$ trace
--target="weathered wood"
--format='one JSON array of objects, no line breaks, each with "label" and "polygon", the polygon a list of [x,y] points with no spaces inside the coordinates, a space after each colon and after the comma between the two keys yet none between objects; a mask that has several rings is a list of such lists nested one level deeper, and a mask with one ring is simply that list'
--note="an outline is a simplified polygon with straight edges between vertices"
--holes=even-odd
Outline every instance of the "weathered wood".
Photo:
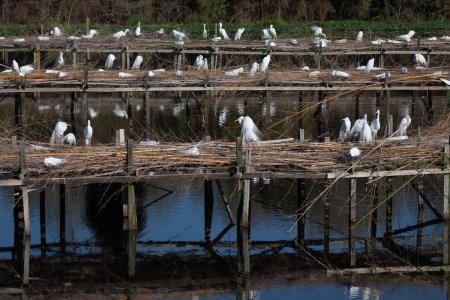
[{"label": "weathered wood", "polygon": [[127,100],[127,110],[128,118],[129,136],[133,137],[132,136],[134,135],[133,130],[133,115],[132,111],[133,99],[133,94],[131,93],[129,93]]},{"label": "weathered wood", "polygon": [[300,128],[299,131],[299,141],[304,142],[305,140],[305,132],[303,128]]},{"label": "weathered wood", "polygon": [[[244,180],[243,193],[243,199],[241,223],[240,225],[244,228],[248,228],[249,224],[249,220],[250,198],[250,180],[246,179]],[[251,164],[251,149],[247,149],[246,152],[245,167],[247,171],[248,168]]]},{"label": "weathered wood", "polygon": [[[450,221],[450,174],[443,175],[443,215],[444,219],[443,236],[443,264],[450,264]],[[449,144],[446,144],[444,150],[445,155],[444,160],[444,165],[446,169],[450,169],[450,137],[449,138]]]},{"label": "weathered wood", "polygon": [[117,130],[116,131],[116,147],[126,146],[125,145],[125,133],[124,129],[119,129]]},{"label": "weathered wood", "polygon": [[127,229],[129,230],[133,230],[133,231],[138,229],[137,216],[136,198],[135,195],[135,185],[130,183],[127,187],[127,207],[128,211],[127,215],[128,219],[128,224]]},{"label": "weathered wood", "polygon": [[377,183],[374,187],[374,189],[373,200],[371,208],[371,221],[370,225],[371,233],[371,239],[372,243],[376,243],[377,233],[378,211],[379,197],[379,186]]},{"label": "weathered wood", "polygon": [[128,278],[131,279],[135,277],[136,265],[137,235],[137,230],[130,230],[126,233],[128,238],[127,247],[127,251],[128,261],[127,259],[128,265],[127,263]]},{"label": "weathered wood", "polygon": [[31,240],[30,242],[31,238],[30,234],[25,236],[24,245],[23,268],[23,272],[22,281],[24,285],[28,285],[29,284],[30,272],[30,256],[31,244],[30,246]]},{"label": "weathered wood", "polygon": [[19,152],[20,166],[19,175],[19,179],[23,180],[25,177],[27,171],[26,166],[26,160],[25,145],[23,140],[19,140],[21,141],[18,141],[19,145]]},{"label": "weathered wood", "polygon": [[342,269],[336,270],[338,269],[333,269],[327,270],[327,275],[332,276],[340,276],[356,274],[387,274],[392,273],[390,274],[397,273],[413,273],[440,272],[444,271],[446,272],[450,271],[450,265],[443,265],[441,266],[408,266],[386,267],[378,267],[360,268]]},{"label": "weathered wood", "polygon": [[225,194],[222,185],[218,179],[215,180],[216,184],[216,185],[220,194],[225,207],[229,218],[231,223],[236,225],[236,221],[234,216],[231,210],[229,203],[228,197]]},{"label": "weathered wood", "polygon": [[133,175],[134,173],[134,169],[133,162],[134,158],[133,143],[133,139],[129,138],[127,140],[127,152],[126,159],[127,167],[127,171],[126,171],[128,175]]},{"label": "weathered wood", "polygon": [[26,186],[21,188],[23,189],[21,190],[22,194],[23,201],[23,205],[24,227],[25,234],[26,236],[30,236],[31,234],[30,216],[29,205],[29,200],[28,189]]},{"label": "weathered wood", "polygon": [[[419,224],[423,223],[424,200],[421,195],[423,194],[423,178],[424,177],[420,176],[417,179],[418,183],[417,184],[418,193],[417,204],[417,223]],[[417,253],[420,253],[421,248],[422,244],[422,237],[423,235],[422,228],[417,228],[416,235],[416,247]]]},{"label": "weathered wood", "polygon": [[330,247],[330,199],[328,193],[323,196],[324,206],[324,223],[323,227],[324,233],[323,247],[324,251],[324,255],[328,255],[329,253]]},{"label": "weathered wood", "polygon": [[356,223],[356,183],[356,179],[350,179],[349,192],[349,204],[350,202],[349,211],[349,246],[350,264],[352,267],[356,265],[356,227],[355,229]]}]

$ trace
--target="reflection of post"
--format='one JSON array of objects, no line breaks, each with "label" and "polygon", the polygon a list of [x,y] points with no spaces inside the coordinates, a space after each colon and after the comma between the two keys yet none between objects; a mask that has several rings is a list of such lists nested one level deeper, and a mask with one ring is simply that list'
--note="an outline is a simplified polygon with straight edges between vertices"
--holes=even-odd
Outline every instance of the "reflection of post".
[{"label": "reflection of post", "polygon": [[[450,264],[450,231],[449,227],[450,211],[450,175],[445,173],[443,180],[444,180],[443,187],[443,209],[444,217],[445,223],[444,221],[443,236],[443,264],[446,265]],[[449,139],[449,144],[445,145],[444,152],[445,153],[444,164],[447,170],[450,170],[450,136]]]},{"label": "reflection of post", "polygon": [[243,275],[244,275],[248,276],[250,272],[250,264],[249,243],[249,238],[248,229],[244,227],[240,226],[238,226],[238,244],[240,257],[239,258],[239,271],[243,273]]},{"label": "reflection of post", "polygon": [[45,187],[41,189],[40,194],[40,228],[41,248],[41,254],[44,258],[46,255],[46,222],[45,201]]},{"label": "reflection of post", "polygon": [[12,256],[13,264],[16,270],[22,271],[23,265],[23,249],[24,245],[23,244],[24,233],[23,210],[23,203],[21,195],[21,189],[17,187],[14,187],[14,200],[15,204],[13,209],[14,217],[14,247],[12,252]]},{"label": "reflection of post", "polygon": [[63,253],[65,252],[65,242],[66,244],[65,235],[65,186],[64,184],[60,184],[60,213],[59,211],[60,217],[59,240],[60,240],[60,252]]},{"label": "reflection of post", "polygon": [[25,234],[26,236],[30,236],[31,235],[30,228],[30,222],[29,205],[28,188],[26,187],[22,187],[22,191],[23,207],[23,212],[24,224]]},{"label": "reflection of post", "polygon": [[306,180],[302,178],[298,178],[300,179],[297,179],[297,232],[297,239],[300,244],[300,245],[305,246],[305,217],[304,213],[305,213],[304,207],[306,199]]},{"label": "reflection of post", "polygon": [[[243,202],[242,207],[243,207],[242,211],[241,226],[244,228],[248,228],[249,224],[249,218],[250,196],[250,180],[246,179],[244,180],[243,195]],[[247,172],[250,167],[251,163],[251,149],[247,149],[245,162],[246,172]]]},{"label": "reflection of post", "polygon": [[356,265],[356,238],[355,234],[356,232],[355,228],[356,222],[356,179],[352,178],[351,180],[350,178],[350,196],[349,219],[349,248],[350,260],[350,264],[352,267]]},{"label": "reflection of post", "polygon": [[385,235],[388,239],[392,237],[392,208],[393,210],[392,203],[392,193],[393,191],[392,180],[391,176],[386,179],[386,199],[387,197],[386,206],[386,231]]},{"label": "reflection of post", "polygon": [[29,282],[30,264],[30,241],[31,237],[30,235],[26,235],[25,238],[25,242],[24,255],[23,260],[24,258],[23,265],[23,282],[26,286]]},{"label": "reflection of post", "polygon": [[[417,215],[417,224],[422,224],[423,222],[423,217],[424,201],[422,197],[421,196],[423,193],[423,180],[422,176],[418,176],[418,182],[417,186],[418,190],[418,197],[417,201],[418,206]],[[422,243],[422,228],[418,226],[416,236],[416,250],[419,255]]]},{"label": "reflection of post", "polygon": [[328,193],[327,192],[324,196],[324,242],[323,240],[324,248],[324,254],[327,255],[329,254],[329,240],[330,234],[329,236],[330,227],[329,223],[330,219],[330,201]]},{"label": "reflection of post", "polygon": [[128,272],[128,278],[134,278],[135,274],[136,264],[136,257],[137,239],[136,241],[137,235],[137,230],[128,230],[127,233],[128,238],[127,247],[127,256],[128,262],[127,266]]},{"label": "reflection of post", "polygon": [[212,181],[210,180],[205,180],[204,185],[204,207],[205,229],[204,227],[205,235],[205,241],[208,246],[211,242],[211,235],[210,237],[211,231],[213,208],[214,203],[213,192]]},{"label": "reflection of post", "polygon": [[372,245],[376,245],[377,231],[377,225],[378,213],[379,193],[379,186],[377,183],[374,188],[374,190],[373,201],[371,211],[372,209],[371,216],[371,227],[370,225],[371,231],[371,239]]}]

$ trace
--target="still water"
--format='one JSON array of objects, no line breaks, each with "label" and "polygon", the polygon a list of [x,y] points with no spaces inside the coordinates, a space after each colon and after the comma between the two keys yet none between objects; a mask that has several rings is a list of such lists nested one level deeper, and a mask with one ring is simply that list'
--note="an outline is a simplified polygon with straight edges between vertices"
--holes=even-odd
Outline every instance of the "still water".
[{"label": "still water", "polygon": [[[201,284],[191,289],[186,285],[181,288],[171,285],[171,278],[165,278],[165,288],[145,297],[153,299],[302,299],[448,299],[442,276],[415,278],[409,276],[373,277],[327,277],[322,273],[310,270],[289,270],[280,263],[270,263],[274,256],[281,260],[298,251],[289,246],[275,249],[266,246],[251,248],[251,271],[244,281],[236,271],[223,276],[236,284],[220,284],[221,288],[201,288]],[[252,116],[262,131],[265,139],[297,136],[300,115],[306,138],[317,139],[317,128],[314,116],[315,109],[311,109],[302,114],[295,114],[299,109],[298,95],[274,94],[268,101],[256,95],[223,96],[209,106],[206,123],[201,122],[205,115],[200,108],[202,100],[193,95],[155,97],[151,102],[149,128],[144,128],[145,113],[138,97],[134,98],[132,110],[134,134],[140,138],[163,141],[200,141],[206,134],[215,139],[231,140],[240,133],[238,124],[234,120],[246,110],[248,115]],[[195,243],[204,241],[205,233],[203,182],[194,181],[184,182],[163,181],[137,187],[139,229],[137,235],[137,278],[152,257],[167,257],[185,255],[202,258],[209,257],[207,251]],[[82,256],[121,253],[121,238],[117,233],[121,228],[120,210],[106,209],[99,214],[99,206],[110,198],[107,194],[92,187],[81,186],[66,189],[66,252]],[[293,241],[296,237],[296,184],[286,180],[277,180],[269,183],[253,183],[251,189],[250,242]],[[75,106],[73,121],[70,115],[70,97],[27,101],[24,110],[27,138],[45,142],[49,140],[52,128],[59,117],[73,125],[71,129],[77,135],[81,130],[85,117],[78,102]],[[129,127],[125,102],[118,97],[106,96],[88,99],[88,111],[94,131],[94,143],[113,143],[116,129]],[[0,261],[11,260],[11,249],[14,245],[13,189],[0,188]],[[345,239],[348,231],[348,182],[339,182],[331,190],[331,239]],[[393,230],[417,224],[417,193],[408,185],[394,196],[394,211]],[[46,232],[48,244],[59,243],[59,185],[46,188]],[[346,98],[331,102],[324,113],[327,120],[326,131],[332,138],[336,138],[341,118],[355,115],[354,99]],[[412,130],[427,122],[427,115],[419,104],[412,108],[410,95],[394,98],[390,108],[396,122],[407,113],[416,116]],[[37,260],[41,255],[40,234],[39,191],[30,193],[31,237],[31,256]],[[211,237],[216,237],[229,225],[230,220],[216,185],[213,183],[214,197]],[[319,200],[307,215],[305,238],[314,241],[323,237],[323,203]],[[237,231],[235,226],[224,234],[214,251],[222,257],[230,261],[230,268],[235,268]],[[434,259],[440,259],[442,223],[423,228],[424,237],[423,249],[433,254]],[[423,177],[425,196],[442,212],[442,180],[432,176]],[[363,180],[358,180],[358,219],[366,216],[369,210],[373,188]],[[370,231],[367,218],[358,225],[357,253],[365,253]],[[7,99],[0,103],[0,119],[4,124],[13,123],[14,102]],[[359,110],[371,119],[376,108],[374,96],[361,97]],[[324,187],[324,182],[307,180],[307,199],[314,199]],[[406,247],[414,247],[416,230],[403,233],[398,243]],[[434,123],[445,113],[445,98],[436,97]],[[237,206],[232,197],[234,187],[232,182],[222,182],[225,195],[232,199],[230,206],[234,212]],[[331,252],[336,254],[348,252],[346,242],[331,244]],[[381,212],[378,217],[377,237],[383,237],[386,217]],[[51,257],[59,254],[59,247],[50,247],[46,254]],[[310,106],[313,95],[304,95],[303,108]],[[424,210],[424,221],[433,219],[435,215],[428,209]],[[393,183],[396,188],[403,184],[403,179],[397,177]],[[323,245],[312,245],[310,249],[322,251]],[[42,278],[46,274],[34,274],[31,268],[32,276]],[[381,185],[379,193],[385,193],[385,187]],[[263,271],[266,263],[269,274]],[[382,108],[382,125],[385,119]],[[384,249],[379,242],[376,248]],[[386,210],[382,204],[380,211]],[[199,271],[191,269],[192,274]]]}]

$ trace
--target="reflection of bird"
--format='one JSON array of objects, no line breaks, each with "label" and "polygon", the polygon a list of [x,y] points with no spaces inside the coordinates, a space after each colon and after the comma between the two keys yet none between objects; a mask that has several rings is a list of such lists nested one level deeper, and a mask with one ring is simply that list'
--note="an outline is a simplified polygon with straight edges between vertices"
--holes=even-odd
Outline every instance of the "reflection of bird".
[{"label": "reflection of bird", "polygon": [[398,126],[398,127],[397,131],[399,136],[407,136],[406,133],[408,127],[411,123],[411,119],[409,115],[406,115],[406,116],[402,118]]},{"label": "reflection of bird", "polygon": [[135,59],[133,64],[131,68],[131,70],[139,70],[140,66],[141,65],[143,61],[143,57],[141,55],[137,55]]},{"label": "reflection of bird", "polygon": [[249,73],[250,77],[254,76],[255,74],[259,69],[260,68],[259,63],[255,62],[252,65]]},{"label": "reflection of bird", "polygon": [[374,65],[374,58],[373,58],[369,59],[369,60],[366,65],[365,72],[368,73],[371,71]]},{"label": "reflection of bird", "polygon": [[140,36],[141,35],[141,31],[140,22],[138,22],[138,25],[136,29],[135,30],[135,34],[136,36]]},{"label": "reflection of bird", "polygon": [[272,24],[270,24],[269,31],[269,32],[271,35],[273,39],[277,39],[277,34],[275,29]]},{"label": "reflection of bird", "polygon": [[64,66],[64,63],[63,52],[59,52],[57,57],[55,61],[55,68],[60,68]]},{"label": "reflection of bird", "polygon": [[228,40],[230,39],[225,30],[222,26],[222,24],[220,21],[219,26],[219,32],[222,36],[224,40]]},{"label": "reflection of bird", "polygon": [[260,65],[260,72],[265,73],[268,69],[268,68],[271,58],[270,54],[266,56],[265,56],[262,61]]},{"label": "reflection of bird", "polygon": [[206,24],[203,24],[203,33],[202,34],[203,38],[205,38],[206,39],[208,34],[206,28]]},{"label": "reflection of bird", "polygon": [[322,37],[326,38],[326,35],[323,33],[322,28],[315,25],[311,27],[311,29],[313,32],[315,36],[324,36]]},{"label": "reflection of bird", "polygon": [[412,37],[415,33],[415,31],[411,30],[406,34],[398,36],[398,40],[399,39],[406,42],[411,42],[411,39]]},{"label": "reflection of bird", "polygon": [[248,144],[251,142],[256,142],[260,141],[261,135],[261,133],[253,121],[249,116],[241,116],[235,121],[238,121],[242,128],[241,133],[242,141],[244,144]]},{"label": "reflection of bird", "polygon": [[50,33],[55,36],[59,37],[63,35],[63,33],[58,27],[54,27],[54,28]]},{"label": "reflection of bird", "polygon": [[357,35],[356,40],[358,42],[362,42],[363,40],[363,31],[359,31]]},{"label": "reflection of bird", "polygon": [[111,54],[109,54],[106,60],[105,64],[105,68],[107,69],[111,69],[113,65],[115,59],[116,59],[115,55]]},{"label": "reflection of bird", "polygon": [[84,128],[83,134],[84,134],[85,143],[86,145],[90,145],[91,144],[91,140],[93,135],[93,129],[90,124],[90,120],[87,120],[87,124]]},{"label": "reflection of bird", "polygon": [[245,30],[245,28],[239,28],[237,31],[235,36],[234,39],[236,41],[240,40],[242,35]]},{"label": "reflection of bird", "polygon": [[62,143],[64,144],[68,144],[72,146],[75,146],[76,144],[76,138],[74,134],[73,133],[69,133],[62,138]]},{"label": "reflection of bird", "polygon": [[50,140],[50,144],[61,143],[64,135],[64,133],[67,129],[68,125],[67,123],[62,121],[58,121],[55,126],[54,131],[53,129],[52,135]]},{"label": "reflection of bird", "polygon": [[345,118],[341,120],[341,124],[339,134],[339,139],[341,142],[345,142],[349,134],[351,127],[351,122],[349,118],[347,117],[345,117]]},{"label": "reflection of bird", "polygon": [[126,29],[123,31],[119,31],[113,34],[112,37],[116,39],[117,40],[118,40],[125,36],[127,32],[128,34],[129,30],[130,29]]},{"label": "reflection of bird", "polygon": [[370,127],[372,135],[372,139],[375,141],[377,137],[377,133],[380,129],[381,128],[380,119],[380,110],[376,110],[376,118],[372,120],[371,124],[370,122]]}]

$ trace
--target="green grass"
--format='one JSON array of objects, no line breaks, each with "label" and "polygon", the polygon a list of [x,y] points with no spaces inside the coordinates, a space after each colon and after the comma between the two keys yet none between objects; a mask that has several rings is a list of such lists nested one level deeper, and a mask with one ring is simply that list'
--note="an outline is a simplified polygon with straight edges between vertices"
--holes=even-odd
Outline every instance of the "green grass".
[{"label": "green grass", "polygon": [[[410,30],[416,31],[416,35],[425,36],[450,34],[450,22],[434,21],[421,21],[410,23],[355,21],[333,21],[309,23],[289,23],[280,21],[273,23],[280,38],[296,38],[304,36],[311,36],[310,26],[315,25],[321,26],[329,38],[354,38],[359,30],[364,30],[366,38],[370,36],[375,37],[375,36],[394,37],[400,34],[403,34]],[[147,24],[141,23],[142,32],[145,34],[163,28],[169,33],[173,29],[179,29],[187,33],[189,37],[194,38],[201,37],[203,25],[199,23],[181,24]],[[268,28],[269,23],[233,24],[223,23],[224,27],[227,31],[229,35],[232,39],[238,28],[242,27],[246,28],[243,38],[259,39],[262,28]],[[21,36],[39,34],[41,25],[0,25],[0,36]],[[90,28],[98,29],[103,34],[109,34],[127,28],[134,32],[136,24],[119,25],[103,24],[90,24]],[[66,35],[74,35],[86,33],[86,24],[53,24],[61,28]],[[206,24],[210,37],[214,36],[214,24]],[[50,26],[46,26],[43,31],[48,33],[53,28]]]}]

